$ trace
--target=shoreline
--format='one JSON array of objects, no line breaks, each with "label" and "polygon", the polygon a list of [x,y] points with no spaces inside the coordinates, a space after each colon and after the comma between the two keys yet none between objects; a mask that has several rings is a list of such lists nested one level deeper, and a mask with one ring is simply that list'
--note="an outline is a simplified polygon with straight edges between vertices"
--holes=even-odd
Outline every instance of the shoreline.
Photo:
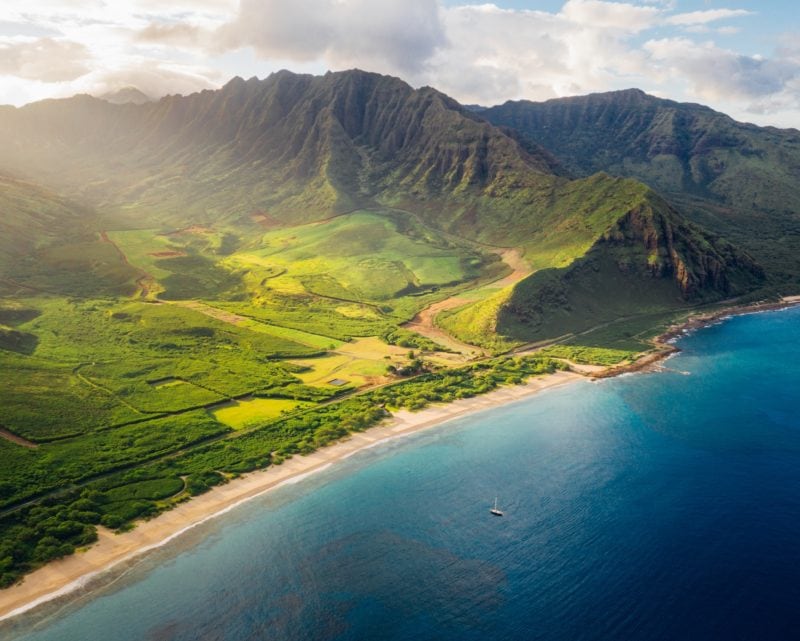
[{"label": "shoreline", "polygon": [[0,626],[18,616],[83,589],[90,590],[110,572],[135,561],[150,551],[160,548],[185,533],[232,510],[250,500],[281,487],[299,482],[363,451],[446,423],[452,420],[527,398],[541,391],[558,387],[580,380],[598,380],[637,372],[660,371],[660,362],[682,350],[673,343],[687,333],[734,316],[780,310],[800,305],[800,296],[789,296],[775,302],[726,307],[710,312],[699,313],[673,325],[652,340],[654,350],[646,353],[633,362],[601,369],[575,367],[570,370],[531,378],[526,384],[500,387],[486,394],[445,404],[432,405],[418,412],[399,410],[383,422],[362,432],[354,432],[347,437],[305,456],[297,455],[280,464],[246,474],[159,515],[153,519],[139,522],[133,530],[118,534],[98,525],[98,541],[85,549],[65,558],[51,562],[27,575],[21,583],[0,591]]},{"label": "shoreline", "polygon": [[348,437],[305,456],[296,455],[280,464],[246,474],[159,515],[155,519],[139,522],[133,530],[119,534],[98,526],[98,541],[83,551],[49,563],[24,577],[22,582],[0,591],[0,624],[45,604],[90,586],[109,572],[135,560],[150,551],[162,547],[177,537],[210,520],[216,518],[257,497],[283,486],[299,482],[311,475],[322,471],[364,450],[435,427],[459,418],[527,398],[547,389],[552,389],[581,380],[587,380],[587,376],[571,371],[560,371],[555,373],[531,378],[525,384],[502,387],[483,395],[454,401],[444,405],[432,405],[418,412],[399,410],[384,422],[362,432],[351,433]]},{"label": "shoreline", "polygon": [[655,350],[646,353],[633,362],[622,365],[612,366],[591,375],[593,379],[609,378],[629,373],[658,371],[660,363],[673,355],[683,351],[673,343],[688,333],[708,326],[725,319],[736,316],[786,309],[800,305],[800,295],[782,297],[780,301],[749,304],[722,308],[714,311],[701,313],[690,316],[685,320],[672,325],[664,332],[651,340]]}]

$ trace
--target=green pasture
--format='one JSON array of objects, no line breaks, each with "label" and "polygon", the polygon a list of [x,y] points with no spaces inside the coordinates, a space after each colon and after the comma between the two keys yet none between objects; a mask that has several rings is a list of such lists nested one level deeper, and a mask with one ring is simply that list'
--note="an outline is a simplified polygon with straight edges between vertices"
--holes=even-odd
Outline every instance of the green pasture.
[{"label": "green pasture", "polygon": [[108,232],[108,236],[119,248],[131,264],[158,282],[159,297],[165,300],[182,300],[200,298],[218,298],[242,289],[241,275],[219,265],[220,259],[232,251],[239,239],[231,233],[203,227],[191,227],[184,230],[168,232],[152,229]]},{"label": "green pasture", "polygon": [[303,291],[331,298],[358,301],[380,301],[394,298],[403,294],[462,282],[476,278],[480,275],[485,259],[473,249],[437,237],[409,219],[398,216],[362,211],[325,221],[269,232],[262,236],[259,248],[227,259],[238,267],[246,266],[255,271],[266,269],[272,274],[286,270],[275,277],[264,275],[266,287],[285,293]]},{"label": "green pasture", "polygon": [[278,327],[324,337],[330,345],[346,341],[354,337],[375,336],[397,325],[398,319],[376,307],[358,303],[345,303],[306,293],[288,294],[270,291],[249,302],[215,302],[216,306],[260,321],[272,327]]},{"label": "green pasture", "polygon": [[18,259],[7,269],[7,273],[17,282],[23,283],[33,291],[56,293],[60,295],[87,298],[131,295],[136,289],[135,281],[141,275],[135,268],[127,264],[117,250],[109,243],[102,242],[98,236],[64,243],[53,244]]},{"label": "green pasture", "polygon": [[150,229],[145,230],[107,231],[108,238],[115,243],[125,255],[130,263],[158,280],[169,277],[172,272],[162,267],[166,255],[185,253],[186,249],[182,246],[174,243],[171,237],[160,233],[159,230]]},{"label": "green pasture", "polygon": [[71,365],[7,352],[0,351],[0,380],[4,381],[0,389],[0,424],[18,434],[34,441],[45,440],[84,433],[106,426],[140,419],[142,415],[104,390],[86,384],[75,376]]},{"label": "green pasture", "polygon": [[231,402],[210,412],[216,420],[234,429],[238,430],[252,426],[262,422],[277,418],[296,409],[310,406],[310,404],[287,399],[273,398],[249,398]]},{"label": "green pasture", "polygon": [[42,444],[36,449],[24,448],[0,439],[0,506],[18,502],[46,491],[64,487],[72,483],[130,465],[138,465],[150,458],[178,450],[191,444],[226,433],[231,428],[216,421],[202,410],[177,416],[161,418],[73,438]]},{"label": "green pasture", "polygon": [[583,345],[560,344],[550,346],[537,351],[538,355],[565,359],[578,364],[609,366],[616,365],[624,361],[633,360],[639,352],[632,350],[628,350],[598,347],[594,347]]},{"label": "green pasture", "polygon": [[[176,412],[251,393],[265,393],[299,382],[290,371],[295,368],[275,360],[284,357],[299,357],[319,353],[320,349],[275,335],[281,331],[265,333],[219,321],[198,312],[176,306],[109,300],[84,300],[38,297],[17,305],[4,304],[8,320],[16,319],[16,329],[36,338],[36,346],[31,355],[0,349],[0,370],[4,381],[14,381],[0,388],[0,425],[35,441],[85,433],[144,418],[154,413]],[[152,383],[171,377],[184,382],[164,387]]]}]

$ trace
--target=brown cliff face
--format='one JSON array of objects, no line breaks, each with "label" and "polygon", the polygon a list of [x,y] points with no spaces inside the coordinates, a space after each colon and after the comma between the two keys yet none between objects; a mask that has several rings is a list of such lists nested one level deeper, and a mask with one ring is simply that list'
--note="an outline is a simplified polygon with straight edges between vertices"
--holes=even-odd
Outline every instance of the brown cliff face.
[{"label": "brown cliff face", "polygon": [[765,279],[764,271],[751,257],[728,242],[688,222],[653,192],[648,192],[637,205],[617,218],[598,239],[588,252],[565,268],[540,270],[518,284],[499,312],[497,327],[499,333],[514,340],[529,341],[581,331],[621,318],[678,309],[690,304],[715,301],[743,294],[763,284]]},{"label": "brown cliff face", "polygon": [[646,201],[623,216],[604,234],[600,242],[616,257],[620,270],[635,272],[657,279],[671,279],[676,283],[683,298],[688,301],[715,293],[726,296],[742,293],[742,283],[764,280],[763,270],[750,256],[723,239],[717,238],[685,220],[664,201],[652,194]]}]

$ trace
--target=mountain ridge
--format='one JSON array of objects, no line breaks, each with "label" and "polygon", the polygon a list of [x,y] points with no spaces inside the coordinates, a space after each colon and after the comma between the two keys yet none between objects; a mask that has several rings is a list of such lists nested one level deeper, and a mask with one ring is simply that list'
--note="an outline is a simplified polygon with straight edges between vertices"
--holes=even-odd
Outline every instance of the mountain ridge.
[{"label": "mountain ridge", "polygon": [[796,239],[800,226],[800,196],[794,186],[800,171],[800,131],[741,123],[706,106],[660,99],[636,89],[551,100],[544,102],[512,101],[481,111],[480,116],[495,124],[514,128],[548,148],[578,177],[601,171],[642,180],[674,202],[696,223],[716,229],[753,253],[780,282],[800,283],[800,269],[795,258],[800,245]]},{"label": "mountain ridge", "polygon": [[[91,202],[111,225],[174,226],[213,224],[244,225],[244,235],[256,233],[248,219],[255,212],[266,212],[283,226],[303,224],[364,207],[386,207],[410,210],[427,226],[485,244],[523,247],[534,269],[563,269],[592,249],[606,229],[651,198],[650,189],[600,172],[575,180],[559,159],[539,143],[508,129],[499,128],[429,86],[415,90],[401,79],[355,70],[315,76],[279,71],[263,80],[234,78],[218,90],[207,90],[188,96],[168,96],[154,103],[114,105],[88,96],[38,103],[0,115],[0,168],[16,163],[18,169],[59,183],[70,197]],[[674,225],[681,233],[704,238],[703,243],[686,244],[688,252],[711,251],[720,242],[707,232]],[[685,257],[684,264],[694,266],[677,280],[699,278],[700,257]],[[753,261],[743,255],[738,262],[751,267],[755,281],[764,275]],[[713,286],[685,291],[690,296],[714,297]],[[644,277],[674,280],[677,271],[669,271]],[[717,299],[732,292],[719,290]]]}]

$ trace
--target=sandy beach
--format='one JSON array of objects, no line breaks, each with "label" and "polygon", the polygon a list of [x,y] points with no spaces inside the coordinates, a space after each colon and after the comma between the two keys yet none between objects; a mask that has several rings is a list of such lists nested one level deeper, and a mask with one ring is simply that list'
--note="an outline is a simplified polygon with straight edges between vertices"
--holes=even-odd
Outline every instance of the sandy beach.
[{"label": "sandy beach", "polygon": [[345,439],[306,456],[296,456],[280,465],[245,475],[160,515],[155,519],[139,523],[135,529],[119,535],[103,528],[98,528],[99,541],[86,550],[47,565],[26,576],[23,582],[0,592],[0,621],[10,618],[80,588],[107,571],[166,543],[192,528],[224,513],[244,502],[287,483],[296,482],[308,475],[325,469],[360,451],[390,440],[406,436],[481,410],[494,408],[548,389],[585,379],[581,374],[561,371],[554,374],[533,378],[524,385],[504,387],[484,395],[427,408],[419,412],[399,411],[380,425],[361,433],[354,433]]}]

